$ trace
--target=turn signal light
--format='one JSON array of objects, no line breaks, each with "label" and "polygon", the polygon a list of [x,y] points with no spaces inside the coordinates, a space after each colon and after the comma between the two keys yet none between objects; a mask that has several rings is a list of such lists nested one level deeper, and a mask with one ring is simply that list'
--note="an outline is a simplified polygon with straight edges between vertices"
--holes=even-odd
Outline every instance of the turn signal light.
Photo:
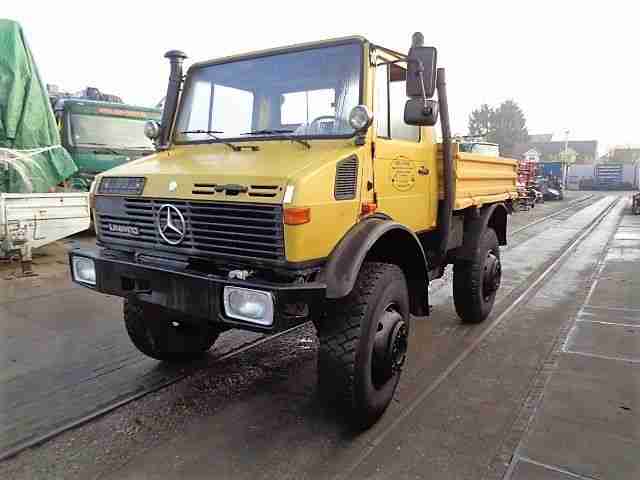
[{"label": "turn signal light", "polygon": [[301,208],[294,207],[290,208],[286,208],[284,211],[284,223],[288,225],[298,225],[305,224],[310,222],[310,208]]},{"label": "turn signal light", "polygon": [[375,213],[377,209],[377,204],[375,203],[364,203],[361,208],[361,212],[362,216]]}]

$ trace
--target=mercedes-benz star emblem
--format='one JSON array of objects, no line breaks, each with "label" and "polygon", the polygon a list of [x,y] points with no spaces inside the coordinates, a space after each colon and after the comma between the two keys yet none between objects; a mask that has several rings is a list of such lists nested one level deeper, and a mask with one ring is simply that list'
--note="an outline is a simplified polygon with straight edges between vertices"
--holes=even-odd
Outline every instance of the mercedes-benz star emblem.
[{"label": "mercedes-benz star emblem", "polygon": [[157,218],[157,226],[160,236],[168,243],[172,245],[176,245],[182,242],[186,233],[186,223],[184,217],[177,207],[169,204],[165,204],[160,207]]}]

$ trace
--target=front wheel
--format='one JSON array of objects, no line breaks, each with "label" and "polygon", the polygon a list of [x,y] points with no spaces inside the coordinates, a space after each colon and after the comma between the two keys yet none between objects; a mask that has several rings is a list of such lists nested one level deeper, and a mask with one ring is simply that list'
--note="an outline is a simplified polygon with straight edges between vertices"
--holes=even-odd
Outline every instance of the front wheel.
[{"label": "front wheel", "polygon": [[140,302],[136,300],[124,299],[124,319],[127,332],[132,342],[140,352],[152,358],[167,362],[183,362],[200,357],[210,349],[219,336],[219,330],[204,320],[181,318],[157,306]]},{"label": "front wheel", "polygon": [[499,245],[496,233],[493,229],[487,228],[482,235],[479,246],[476,250],[472,259],[459,261],[454,264],[453,281],[453,294],[456,311],[461,320],[466,323],[479,323],[485,320],[491,311],[495,302],[496,294],[500,286],[502,270],[501,265]]},{"label": "front wheel", "polygon": [[336,302],[329,307],[326,317],[317,325],[320,343],[318,358],[319,389],[324,396],[343,411],[351,423],[358,428],[366,428],[372,425],[384,412],[392,399],[398,384],[407,353],[409,334],[409,300],[406,281],[402,270],[396,265],[377,262],[364,262],[352,292],[345,298]]}]

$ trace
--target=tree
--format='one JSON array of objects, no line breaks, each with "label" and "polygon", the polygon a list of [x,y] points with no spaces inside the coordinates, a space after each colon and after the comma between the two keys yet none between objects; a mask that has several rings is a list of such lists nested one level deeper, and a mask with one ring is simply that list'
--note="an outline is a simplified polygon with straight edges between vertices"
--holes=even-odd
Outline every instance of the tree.
[{"label": "tree", "polygon": [[519,143],[525,143],[528,139],[528,132],[526,126],[526,120],[524,114],[516,102],[512,100],[507,100],[500,105],[497,109],[493,109],[485,104],[478,109],[473,111],[469,118],[469,134],[475,136],[482,136],[489,142],[500,144],[500,151],[501,155],[508,156],[513,154],[515,145]]},{"label": "tree", "polygon": [[545,161],[556,162],[561,162],[567,164],[572,164],[576,163],[579,154],[575,150],[571,148],[567,148],[566,152],[564,149],[556,154],[552,154],[548,155],[548,159],[545,159]]},{"label": "tree", "polygon": [[469,135],[473,136],[486,137],[492,130],[492,125],[494,110],[486,104],[482,104],[479,109],[473,110],[469,118]]},{"label": "tree", "polygon": [[515,145],[519,143],[525,143],[528,139],[528,134],[525,117],[522,111],[516,102],[512,100],[508,100],[504,102],[495,110],[493,118],[493,130],[490,141],[500,144],[501,155],[509,155],[513,153]]}]

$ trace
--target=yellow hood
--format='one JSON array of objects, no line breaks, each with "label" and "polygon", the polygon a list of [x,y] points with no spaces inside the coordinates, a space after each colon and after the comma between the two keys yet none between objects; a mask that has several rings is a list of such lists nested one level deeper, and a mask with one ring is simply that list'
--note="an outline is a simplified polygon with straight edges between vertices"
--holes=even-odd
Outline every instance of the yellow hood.
[{"label": "yellow hood", "polygon": [[308,175],[325,164],[335,162],[354,151],[353,140],[312,140],[310,149],[298,143],[281,140],[272,141],[238,142],[239,146],[255,145],[259,147],[258,151],[247,150],[234,151],[222,144],[183,145],[133,161],[108,171],[102,176],[143,176],[147,178],[143,197],[170,198],[281,203],[283,199],[286,185],[295,183],[298,177]]}]

